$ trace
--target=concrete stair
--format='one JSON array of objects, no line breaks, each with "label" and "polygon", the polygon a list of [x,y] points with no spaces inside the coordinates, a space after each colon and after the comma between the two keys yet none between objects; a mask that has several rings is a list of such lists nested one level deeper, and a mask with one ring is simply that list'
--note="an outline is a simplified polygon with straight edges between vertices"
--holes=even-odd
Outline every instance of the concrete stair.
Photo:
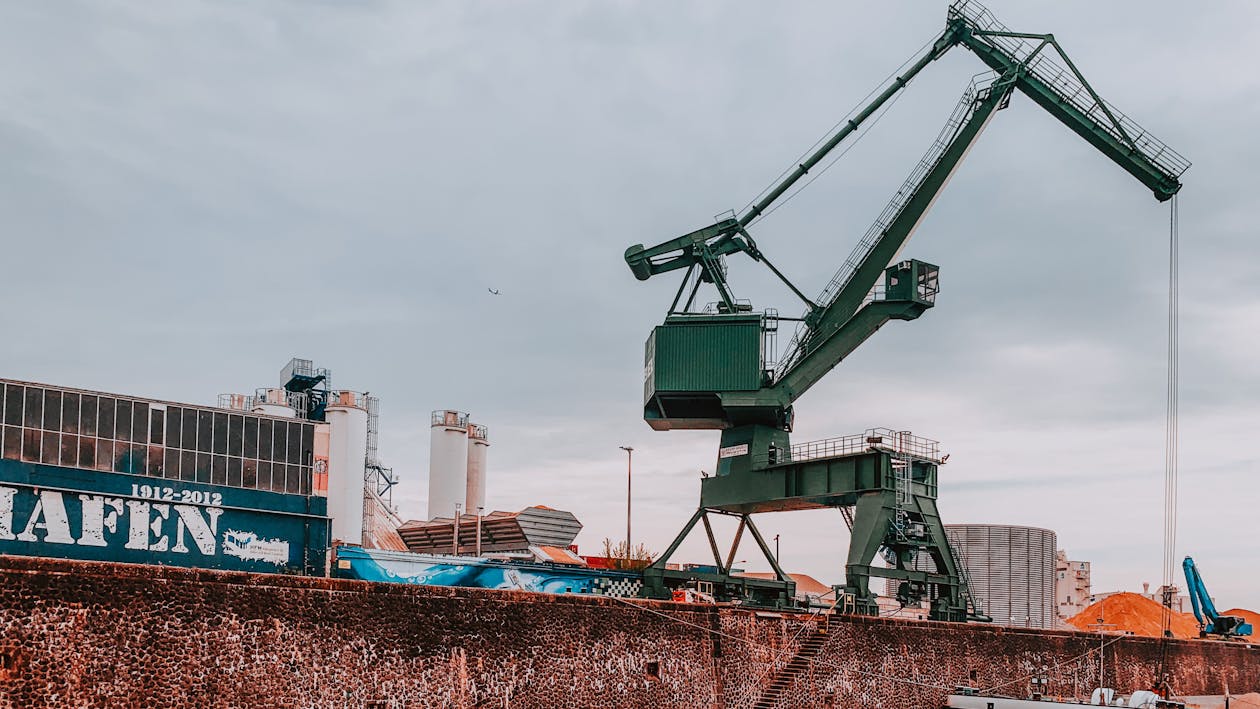
[{"label": "concrete stair", "polygon": [[781,671],[777,673],[752,706],[756,709],[772,709],[779,706],[784,695],[797,677],[808,670],[813,659],[825,644],[829,637],[825,623],[816,628],[801,644],[797,653]]}]

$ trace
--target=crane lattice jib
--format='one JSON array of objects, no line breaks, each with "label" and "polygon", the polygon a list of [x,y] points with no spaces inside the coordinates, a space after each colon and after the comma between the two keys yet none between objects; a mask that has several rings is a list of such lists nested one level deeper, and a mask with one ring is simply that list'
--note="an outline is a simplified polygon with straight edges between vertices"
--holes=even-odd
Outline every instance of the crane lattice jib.
[{"label": "crane lattice jib", "polygon": [[[1182,188],[1179,178],[1191,163],[1098,96],[1051,36],[1011,32],[985,8],[972,0],[958,0],[948,9],[947,28],[934,50],[936,57],[943,53],[942,46],[965,45],[1001,77],[1009,77],[1018,89],[1148,187],[1160,202],[1169,199]],[[865,299],[886,262],[867,262],[876,254],[877,246],[890,234],[889,225],[900,217],[915,189],[942,152],[952,132],[958,129],[974,101],[974,81],[934,144],[815,301],[774,369],[774,382],[784,382],[801,362],[825,343],[828,333],[817,328],[819,321],[841,319],[853,314]],[[792,387],[794,397],[804,392],[800,387]],[[897,235],[902,241],[910,235]]]},{"label": "crane lattice jib", "polygon": [[948,8],[948,23],[962,25],[956,41],[972,51],[993,70],[1003,73],[1017,68],[1021,70],[1016,87],[1151,188],[1160,202],[1169,199],[1182,187],[1179,178],[1190,166],[1190,162],[1098,96],[1050,34],[1039,35],[1013,32],[999,22],[991,12],[975,0],[957,0]]}]

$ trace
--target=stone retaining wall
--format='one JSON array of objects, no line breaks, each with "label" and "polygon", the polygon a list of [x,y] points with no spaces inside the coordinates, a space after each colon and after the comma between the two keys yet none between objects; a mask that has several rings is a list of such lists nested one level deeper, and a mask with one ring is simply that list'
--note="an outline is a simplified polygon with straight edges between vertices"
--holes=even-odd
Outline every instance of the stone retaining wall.
[{"label": "stone retaining wall", "polygon": [[[7,707],[444,707],[748,707],[817,629],[817,619],[704,606],[470,589],[458,589],[0,556],[0,706]],[[808,670],[797,677],[781,706],[901,709],[940,707],[944,687],[967,681],[986,687],[1086,653],[1099,639],[1088,634],[1020,632],[980,626],[835,617],[823,647]],[[1180,641],[1169,645],[1178,690],[1192,695],[1260,689],[1260,651],[1244,645]],[[1121,685],[1147,682],[1159,647],[1154,641],[1127,638],[1107,647],[1108,676]],[[1090,684],[1098,669],[1092,657],[1049,674],[1063,691]],[[1027,682],[1007,688],[1013,695],[1026,692]]]}]

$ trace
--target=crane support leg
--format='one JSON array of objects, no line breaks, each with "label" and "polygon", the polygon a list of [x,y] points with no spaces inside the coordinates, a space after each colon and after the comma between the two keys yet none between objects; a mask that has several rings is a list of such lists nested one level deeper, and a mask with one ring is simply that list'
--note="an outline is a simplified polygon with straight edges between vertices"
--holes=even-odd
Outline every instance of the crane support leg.
[{"label": "crane support leg", "polygon": [[[925,599],[930,601],[929,617],[935,620],[958,621],[984,618],[977,612],[969,613],[965,576],[958,558],[951,547],[934,500],[930,496],[916,493],[906,498],[896,491],[888,489],[861,494],[857,500],[846,570],[845,594],[853,599],[852,607],[857,614],[878,615],[878,608],[870,584],[872,577],[899,580],[896,597],[904,605],[917,604]],[[888,563],[888,568],[871,565],[876,556],[881,554]]]},{"label": "crane support leg", "polygon": [[[719,602],[737,602],[749,605],[779,608],[794,606],[795,582],[783,570],[749,514],[720,509],[701,507],[693,515],[665,552],[644,570],[642,597],[665,600],[672,599],[673,590],[687,588],[709,594]],[[711,567],[696,565],[686,569],[668,569],[668,561],[699,522],[703,523],[715,564]],[[745,529],[750,533],[764,557],[775,572],[776,579],[754,579],[731,574]],[[710,515],[723,515],[737,518],[739,526],[724,561],[709,519]]]}]

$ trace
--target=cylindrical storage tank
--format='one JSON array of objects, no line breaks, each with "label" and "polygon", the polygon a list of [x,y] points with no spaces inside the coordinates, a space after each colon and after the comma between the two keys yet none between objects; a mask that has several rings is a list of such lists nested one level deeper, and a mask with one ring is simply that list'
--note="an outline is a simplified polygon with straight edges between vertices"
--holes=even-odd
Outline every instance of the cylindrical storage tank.
[{"label": "cylindrical storage tank", "polygon": [[364,481],[367,441],[368,412],[357,406],[336,402],[326,408],[326,419],[330,426],[327,503],[331,526],[331,539],[357,545],[362,543],[363,527]]},{"label": "cylindrical storage tank", "polygon": [[983,613],[991,617],[994,623],[1006,626],[1051,629],[1055,628],[1055,569],[1057,541],[1055,531],[1041,528],[1005,525],[961,524],[946,526],[947,534],[963,562],[973,597],[979,601]]},{"label": "cylindrical storage tank", "polygon": [[432,412],[431,429],[428,509],[428,518],[454,517],[456,505],[464,506],[467,494],[468,445],[467,441],[468,415],[459,411],[441,410]]},{"label": "cylindrical storage tank", "polygon": [[254,413],[284,418],[296,418],[296,410],[288,404],[287,391],[283,389],[271,389],[257,390],[251,412]]},{"label": "cylindrical storage tank", "polygon": [[488,431],[485,426],[470,424],[467,430],[467,475],[465,505],[464,510],[471,514],[476,514],[478,509],[485,507],[486,483],[486,467],[488,448]]}]

